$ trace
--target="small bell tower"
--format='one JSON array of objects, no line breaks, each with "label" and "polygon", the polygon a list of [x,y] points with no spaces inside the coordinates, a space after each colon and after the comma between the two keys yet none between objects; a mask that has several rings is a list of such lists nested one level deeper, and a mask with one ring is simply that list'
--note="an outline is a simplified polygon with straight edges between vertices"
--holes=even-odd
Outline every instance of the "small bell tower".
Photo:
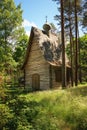
[{"label": "small bell tower", "polygon": [[46,22],[43,26],[43,28],[47,35],[49,36],[49,31],[51,30],[51,26],[47,21],[47,15],[46,18]]}]

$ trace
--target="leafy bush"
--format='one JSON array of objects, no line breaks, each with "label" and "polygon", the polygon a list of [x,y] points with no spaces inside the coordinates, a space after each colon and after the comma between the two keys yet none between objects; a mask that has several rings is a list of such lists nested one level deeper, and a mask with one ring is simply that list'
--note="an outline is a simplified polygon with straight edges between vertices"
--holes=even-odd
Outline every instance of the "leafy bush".
[{"label": "leafy bush", "polygon": [[12,115],[11,111],[8,106],[4,104],[0,104],[0,130],[3,130],[4,126],[5,128],[7,124],[10,120],[11,119],[13,118],[13,113]]},{"label": "leafy bush", "polygon": [[6,89],[1,83],[0,85],[0,99],[1,103],[3,101],[5,101],[6,95]]}]

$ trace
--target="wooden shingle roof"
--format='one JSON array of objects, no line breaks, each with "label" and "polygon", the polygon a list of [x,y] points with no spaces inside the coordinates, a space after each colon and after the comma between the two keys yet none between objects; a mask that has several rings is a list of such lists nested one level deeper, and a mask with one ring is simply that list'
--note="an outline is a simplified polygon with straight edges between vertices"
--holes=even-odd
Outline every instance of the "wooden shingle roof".
[{"label": "wooden shingle roof", "polygon": [[[43,56],[48,63],[54,66],[61,66],[62,64],[62,44],[59,43],[57,35],[53,34],[54,33],[49,32],[49,36],[47,35],[45,31],[39,30],[38,28],[34,27],[32,27],[31,30],[29,41],[27,49],[26,56],[24,60],[24,65],[23,63],[22,69],[24,68],[27,62],[30,50],[32,45],[32,41],[35,36],[37,40],[37,42],[41,50]],[[70,67],[69,59],[68,59],[66,54],[65,53],[66,66]]]}]

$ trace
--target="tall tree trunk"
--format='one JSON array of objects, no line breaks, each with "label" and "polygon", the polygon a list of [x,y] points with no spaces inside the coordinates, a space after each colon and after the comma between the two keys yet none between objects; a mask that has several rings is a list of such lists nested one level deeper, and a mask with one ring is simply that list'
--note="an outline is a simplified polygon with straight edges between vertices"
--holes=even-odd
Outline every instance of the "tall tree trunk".
[{"label": "tall tree trunk", "polygon": [[70,10],[71,6],[70,0],[69,1],[69,27],[70,31],[69,29],[70,37],[70,48],[71,60],[71,84],[73,87],[73,60],[72,47],[72,34],[71,21],[71,14]]},{"label": "tall tree trunk", "polygon": [[79,70],[79,80],[81,84],[82,82],[82,77],[81,64],[81,57],[80,52],[81,54],[80,50],[80,46],[79,35],[79,28],[78,31],[78,58]]},{"label": "tall tree trunk", "polygon": [[75,46],[76,44],[75,53],[75,86],[79,85],[78,84],[78,27],[77,14],[77,0],[75,0]]},{"label": "tall tree trunk", "polygon": [[61,4],[61,34],[62,48],[62,88],[65,88],[66,86],[66,70],[65,57],[65,44],[64,31],[64,0],[60,0]]}]

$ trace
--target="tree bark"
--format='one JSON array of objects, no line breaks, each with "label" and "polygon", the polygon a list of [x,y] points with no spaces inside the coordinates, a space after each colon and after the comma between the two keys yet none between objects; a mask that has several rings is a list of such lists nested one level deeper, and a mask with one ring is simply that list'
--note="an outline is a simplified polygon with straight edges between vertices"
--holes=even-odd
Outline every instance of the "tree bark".
[{"label": "tree bark", "polygon": [[82,83],[82,77],[81,64],[81,57],[80,52],[81,54],[80,50],[80,46],[79,35],[79,29],[78,31],[78,58],[79,70],[79,82]]},{"label": "tree bark", "polygon": [[64,30],[64,0],[59,1],[61,2],[61,35],[62,49],[62,88],[65,88],[66,86],[66,70],[65,57],[65,43]]},{"label": "tree bark", "polygon": [[72,34],[71,21],[71,14],[70,10],[71,6],[70,0],[69,1],[69,27],[70,39],[70,49],[71,61],[71,86],[73,86],[73,60],[72,47]]},{"label": "tree bark", "polygon": [[75,53],[75,86],[79,85],[78,84],[78,27],[77,14],[77,0],[75,0],[75,46],[76,44]]}]

